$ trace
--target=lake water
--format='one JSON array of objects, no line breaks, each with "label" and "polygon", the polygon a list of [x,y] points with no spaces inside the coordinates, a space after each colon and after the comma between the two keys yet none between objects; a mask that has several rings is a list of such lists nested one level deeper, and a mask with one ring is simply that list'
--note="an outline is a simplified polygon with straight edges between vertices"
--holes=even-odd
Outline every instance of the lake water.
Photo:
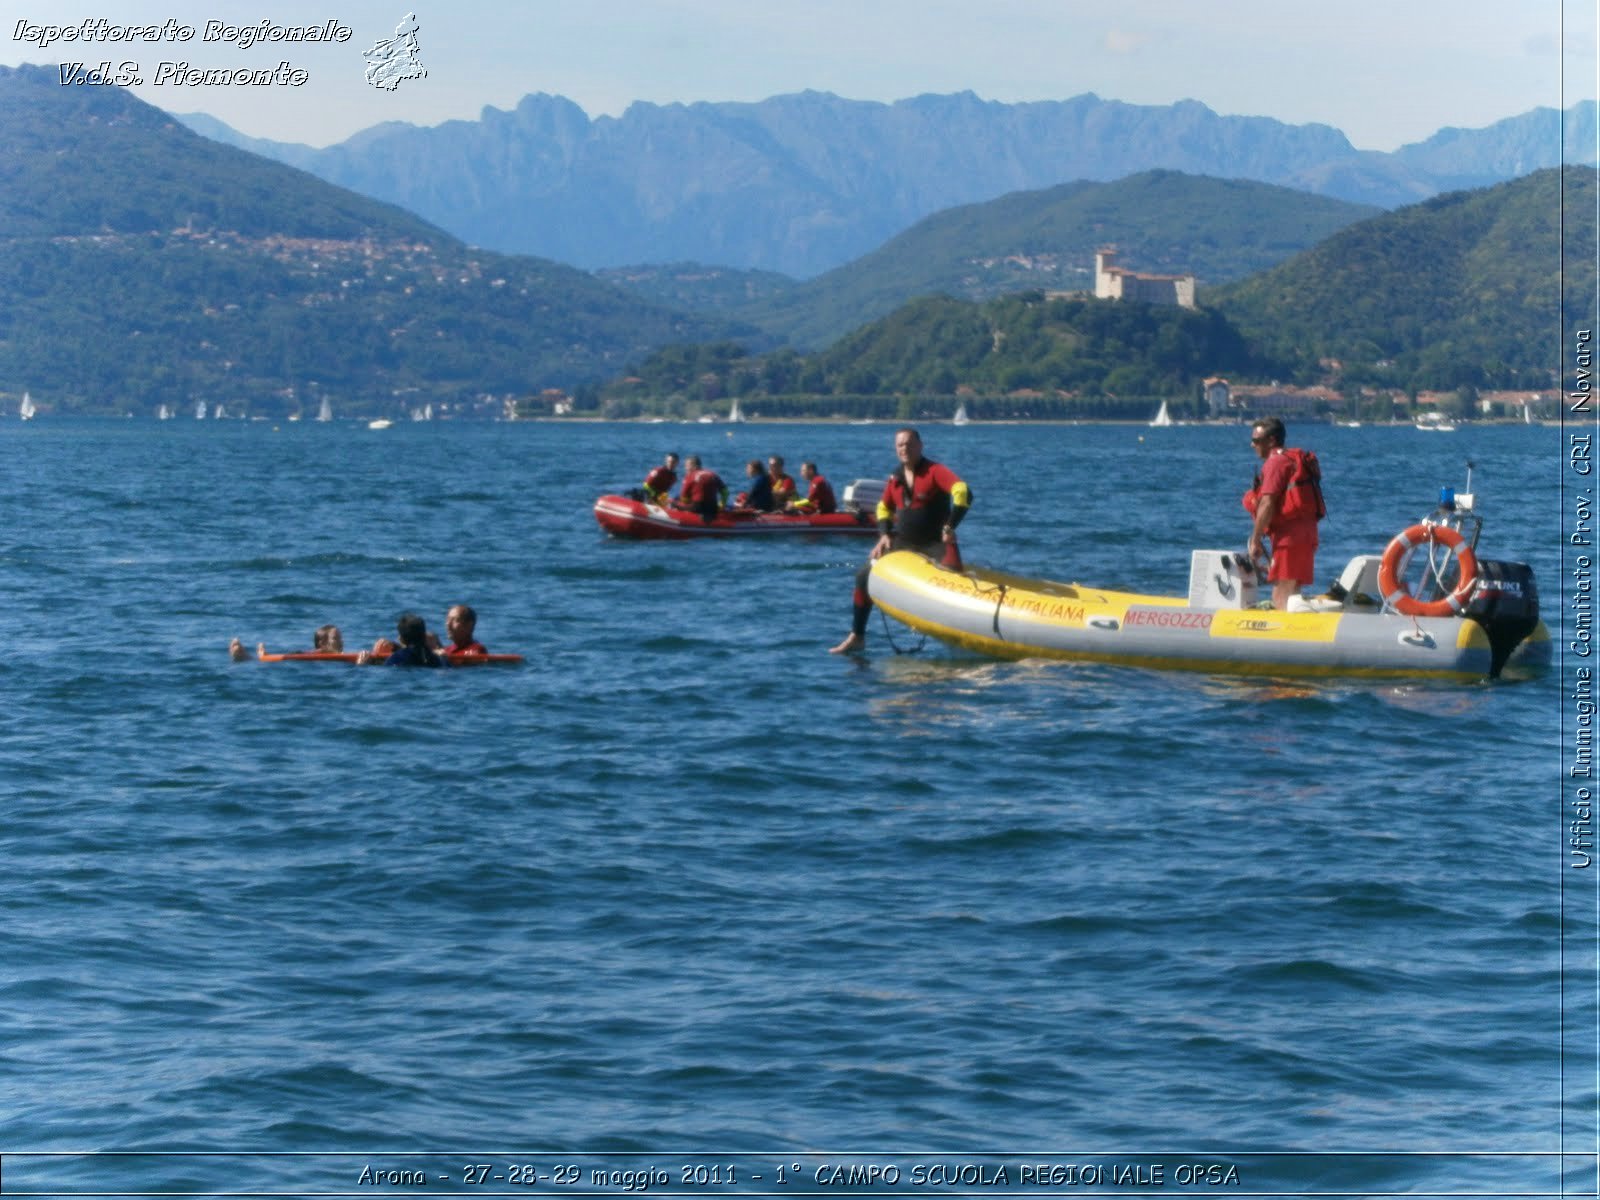
[{"label": "lake water", "polygon": [[[890,426],[293,424],[4,421],[0,574],[13,626],[1,668],[0,1166],[7,1191],[370,1192],[363,1169],[424,1171],[387,1191],[622,1193],[623,1170],[654,1192],[909,1193],[1556,1191],[1562,1146],[1593,1145],[1593,877],[1565,860],[1561,675],[1499,683],[1283,682],[968,658],[872,629],[866,658],[834,658],[866,540],[655,544],[605,540],[589,513],[596,494],[634,486],[666,449],[700,453],[732,483],[747,457],[815,457],[837,486],[892,466]],[[961,471],[976,495],[961,541],[968,562],[1110,586],[1180,594],[1191,547],[1242,547],[1252,457],[1245,428],[993,427],[925,427],[927,452]],[[1290,429],[1323,459],[1328,500],[1319,581],[1420,517],[1472,459],[1489,555],[1533,563],[1554,634],[1561,619],[1563,434],[1554,428]],[[456,600],[475,604],[489,649],[526,654],[525,667],[442,673],[227,661],[228,638],[295,650],[329,620],[364,645],[412,608],[436,627]],[[1216,1187],[1181,1170],[1198,1161],[1237,1175]],[[1061,1168],[1030,1185],[1022,1162]]]}]

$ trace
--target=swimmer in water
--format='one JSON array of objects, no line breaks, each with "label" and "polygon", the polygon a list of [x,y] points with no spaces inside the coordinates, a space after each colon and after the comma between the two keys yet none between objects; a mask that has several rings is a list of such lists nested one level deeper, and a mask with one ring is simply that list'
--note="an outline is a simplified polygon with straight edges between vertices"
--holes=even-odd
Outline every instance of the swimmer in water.
[{"label": "swimmer in water", "polygon": [[[337,625],[327,624],[314,631],[312,652],[343,653],[342,633]],[[234,637],[229,645],[229,654],[232,661],[244,661],[249,657],[240,638]],[[264,655],[266,651],[264,643],[258,643],[257,651],[258,655]]]},{"label": "swimmer in water", "polygon": [[[412,613],[404,613],[397,620],[398,647],[386,658],[387,666],[414,666],[436,668],[444,665],[440,656],[431,648],[425,622],[420,616]],[[379,661],[372,651],[363,651],[357,660],[359,664],[366,665]]]}]

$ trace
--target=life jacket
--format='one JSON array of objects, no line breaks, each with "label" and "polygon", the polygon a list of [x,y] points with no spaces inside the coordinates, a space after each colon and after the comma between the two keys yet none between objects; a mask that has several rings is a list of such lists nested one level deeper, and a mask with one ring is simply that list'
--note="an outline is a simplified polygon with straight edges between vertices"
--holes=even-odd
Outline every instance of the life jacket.
[{"label": "life jacket", "polygon": [[677,477],[674,471],[662,465],[651,470],[645,479],[643,485],[645,490],[655,493],[666,493],[676,481]]},{"label": "life jacket", "polygon": [[[1276,521],[1294,521],[1310,516],[1321,521],[1326,515],[1326,509],[1320,485],[1321,478],[1320,465],[1315,453],[1298,448],[1283,448],[1282,453],[1292,464],[1290,479],[1276,517]],[[1242,507],[1251,515],[1257,510],[1262,479],[1258,471],[1251,487],[1242,496]]]},{"label": "life jacket", "polygon": [[725,487],[719,476],[709,469],[702,468],[687,476],[679,494],[679,502],[682,506],[692,508],[706,508],[714,512],[725,499]]},{"label": "life jacket", "polygon": [[831,513],[837,510],[837,502],[831,484],[821,474],[814,475],[810,483],[806,501],[822,513]]},{"label": "life jacket", "polygon": [[1326,509],[1320,485],[1321,479],[1320,464],[1314,452],[1296,448],[1286,448],[1283,453],[1294,462],[1294,471],[1280,510],[1282,517],[1290,521],[1310,517],[1320,520],[1326,516]]}]

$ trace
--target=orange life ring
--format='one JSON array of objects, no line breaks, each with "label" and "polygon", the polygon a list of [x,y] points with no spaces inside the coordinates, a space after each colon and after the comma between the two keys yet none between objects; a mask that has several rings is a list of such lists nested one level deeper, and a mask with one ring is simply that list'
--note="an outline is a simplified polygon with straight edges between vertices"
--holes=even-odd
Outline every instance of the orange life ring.
[{"label": "orange life ring", "polygon": [[[1447,526],[1418,524],[1407,528],[1390,542],[1381,560],[1378,577],[1379,589],[1386,603],[1403,615],[1447,617],[1461,612],[1476,583],[1477,565],[1474,553],[1460,532]],[[1434,543],[1443,545],[1457,557],[1459,581],[1451,595],[1425,603],[1413,597],[1400,576],[1402,562],[1416,546]]]}]

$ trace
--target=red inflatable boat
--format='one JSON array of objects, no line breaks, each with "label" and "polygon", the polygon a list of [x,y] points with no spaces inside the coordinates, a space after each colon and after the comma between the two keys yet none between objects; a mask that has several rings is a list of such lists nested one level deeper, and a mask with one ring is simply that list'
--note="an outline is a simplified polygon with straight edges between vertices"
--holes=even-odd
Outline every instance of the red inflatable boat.
[{"label": "red inflatable boat", "polygon": [[721,511],[710,523],[694,512],[667,508],[622,495],[602,495],[595,503],[594,514],[601,527],[615,537],[635,539],[665,539],[678,540],[702,537],[851,534],[877,536],[873,513],[850,505],[832,514],[811,514],[733,509]]}]

